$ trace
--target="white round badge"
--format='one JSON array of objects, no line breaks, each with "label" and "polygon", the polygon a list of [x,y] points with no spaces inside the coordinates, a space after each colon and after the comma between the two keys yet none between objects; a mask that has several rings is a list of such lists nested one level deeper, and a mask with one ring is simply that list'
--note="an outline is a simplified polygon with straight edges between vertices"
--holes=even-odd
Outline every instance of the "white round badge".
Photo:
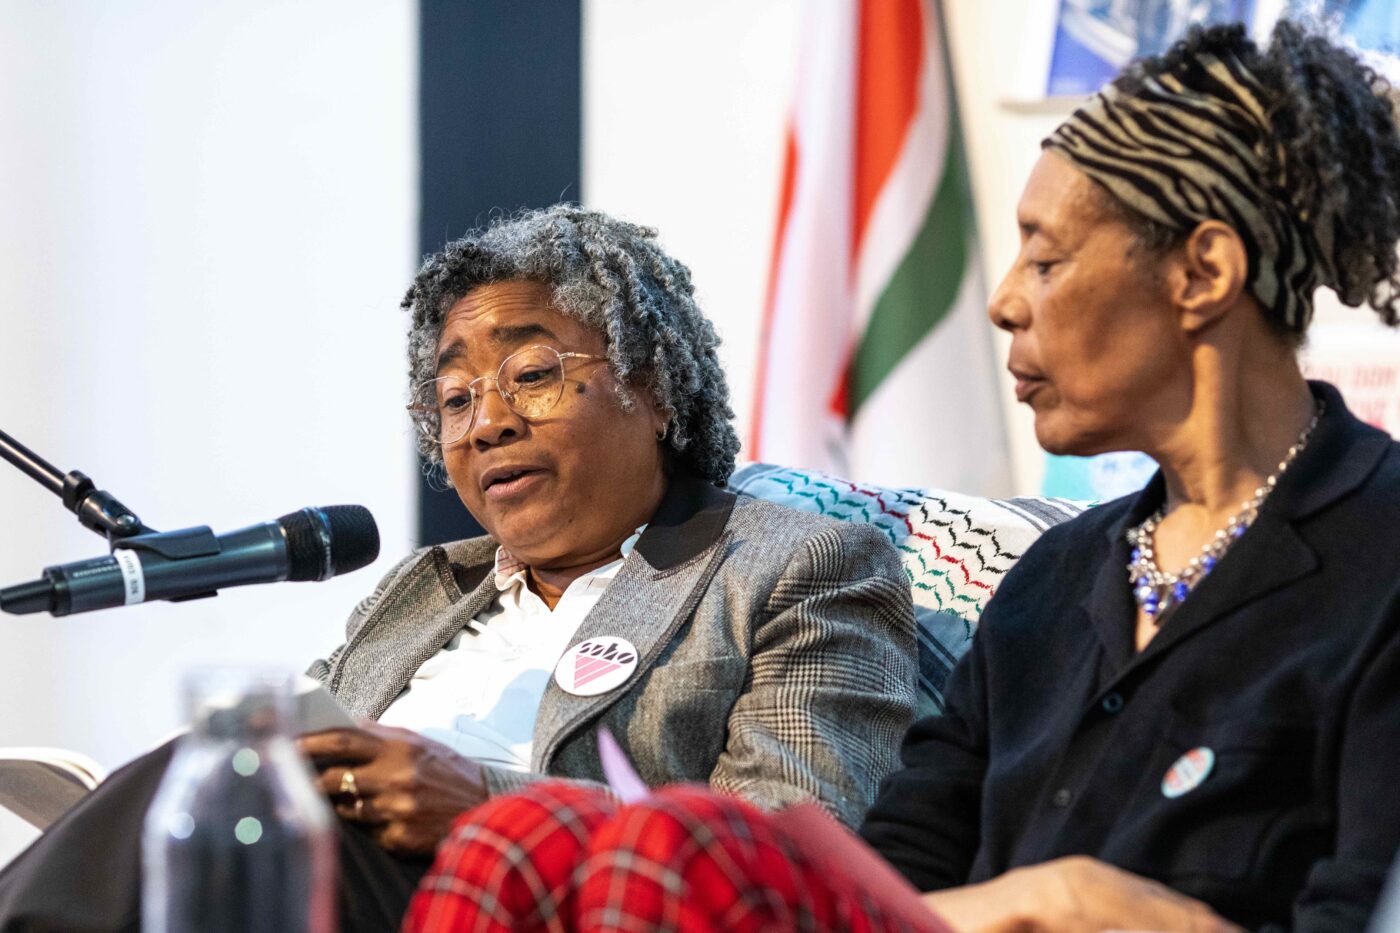
[{"label": "white round badge", "polygon": [[1193,790],[1206,780],[1213,769],[1215,762],[1215,755],[1211,748],[1201,746],[1192,749],[1181,756],[1167,771],[1161,783],[1161,793],[1168,798],[1177,798]]},{"label": "white round badge", "polygon": [[613,636],[602,636],[584,641],[566,651],[555,668],[554,677],[561,689],[576,696],[593,696],[608,692],[622,685],[631,677],[638,665],[638,654],[634,646],[625,639]]}]

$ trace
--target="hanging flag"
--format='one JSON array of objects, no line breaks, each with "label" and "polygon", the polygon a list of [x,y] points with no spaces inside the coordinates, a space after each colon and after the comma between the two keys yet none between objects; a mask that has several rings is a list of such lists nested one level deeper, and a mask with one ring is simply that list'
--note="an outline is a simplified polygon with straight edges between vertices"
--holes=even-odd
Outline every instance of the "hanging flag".
[{"label": "hanging flag", "polygon": [[980,494],[1006,494],[1011,486],[1006,440],[999,407],[991,325],[987,322],[968,179],[937,0],[834,0],[803,5],[796,100],[788,131],[778,221],[761,342],[755,415],[746,455],[752,459],[821,469],[872,483],[939,487]]}]

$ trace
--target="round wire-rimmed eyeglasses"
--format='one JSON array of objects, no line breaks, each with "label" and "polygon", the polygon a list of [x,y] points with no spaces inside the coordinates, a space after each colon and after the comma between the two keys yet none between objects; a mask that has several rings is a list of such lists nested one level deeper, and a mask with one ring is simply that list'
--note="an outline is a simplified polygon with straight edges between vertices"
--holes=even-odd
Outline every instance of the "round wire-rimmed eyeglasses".
[{"label": "round wire-rimmed eyeglasses", "polygon": [[461,441],[470,431],[485,390],[477,387],[483,381],[490,381],[511,411],[526,419],[541,418],[556,406],[563,394],[566,360],[605,361],[606,357],[574,352],[562,352],[548,346],[536,345],[515,352],[502,361],[495,376],[482,376],[470,381],[453,376],[444,376],[423,382],[415,387],[408,410],[427,417],[414,419],[420,431],[430,442],[446,447]]}]

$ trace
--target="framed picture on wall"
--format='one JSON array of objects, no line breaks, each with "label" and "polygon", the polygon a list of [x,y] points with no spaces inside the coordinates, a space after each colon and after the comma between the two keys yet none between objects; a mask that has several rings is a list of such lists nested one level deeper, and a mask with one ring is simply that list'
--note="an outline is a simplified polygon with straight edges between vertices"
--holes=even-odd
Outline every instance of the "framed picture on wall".
[{"label": "framed picture on wall", "polygon": [[1041,0],[1030,5],[1023,27],[1020,57],[1012,73],[1009,102],[1028,103],[1052,98],[1078,98],[1094,93],[1136,56],[1163,52],[1193,25],[1244,22],[1256,38],[1263,41],[1279,16],[1285,15],[1342,36],[1366,56],[1369,63],[1393,82],[1400,83],[1400,0]]},{"label": "framed picture on wall", "polygon": [[1320,22],[1326,30],[1336,33],[1360,51],[1368,63],[1382,73],[1393,83],[1400,81],[1400,31],[1400,3],[1395,0],[1286,0],[1281,11],[1291,17],[1309,22]]},{"label": "framed picture on wall", "polygon": [[1325,17],[1336,20],[1339,31],[1353,40],[1360,48],[1393,55],[1400,50],[1400,5],[1393,0],[1325,0],[1322,12]]},{"label": "framed picture on wall", "polygon": [[1193,25],[1238,22],[1254,24],[1255,0],[1061,0],[1051,48],[1046,94],[1081,96],[1095,92],[1134,58],[1163,52]]}]

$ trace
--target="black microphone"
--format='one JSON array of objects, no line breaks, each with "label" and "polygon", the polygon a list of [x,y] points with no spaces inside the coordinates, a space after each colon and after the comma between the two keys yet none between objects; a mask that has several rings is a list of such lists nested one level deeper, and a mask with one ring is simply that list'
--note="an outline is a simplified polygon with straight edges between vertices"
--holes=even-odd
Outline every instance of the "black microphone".
[{"label": "black microphone", "polygon": [[0,589],[0,611],[17,614],[46,611],[59,616],[156,600],[177,601],[212,596],[223,587],[283,581],[319,581],[366,566],[378,557],[380,535],[371,513],[362,506],[346,505],[303,509],[273,521],[217,536],[206,526],[114,540],[112,555],[46,568],[40,580]]}]

